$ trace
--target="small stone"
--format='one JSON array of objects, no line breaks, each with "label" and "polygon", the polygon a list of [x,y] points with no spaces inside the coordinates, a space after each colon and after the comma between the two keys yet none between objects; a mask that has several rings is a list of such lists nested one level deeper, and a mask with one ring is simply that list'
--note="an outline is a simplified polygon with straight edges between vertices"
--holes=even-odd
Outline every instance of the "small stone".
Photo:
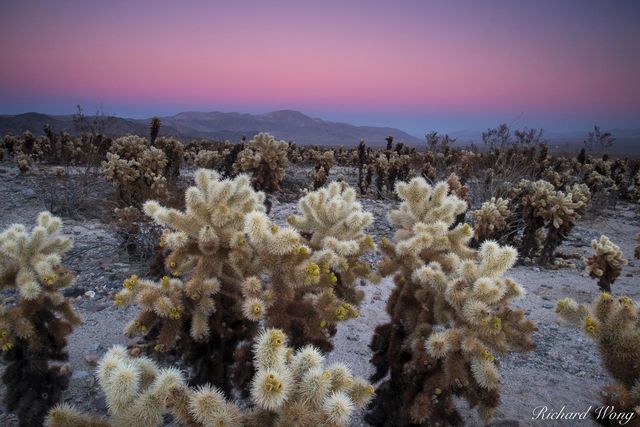
[{"label": "small stone", "polygon": [[532,269],[536,272],[540,272],[541,271],[539,267],[535,267]]},{"label": "small stone", "polygon": [[84,358],[85,362],[90,365],[92,366],[96,366],[99,359],[99,356],[95,353],[89,353],[84,356]]},{"label": "small stone", "polygon": [[84,380],[90,375],[87,371],[81,370],[77,371],[77,370],[73,372],[71,378],[73,380]]},{"label": "small stone", "polygon": [[551,304],[545,303],[544,305],[543,303],[543,308],[548,309],[553,309],[553,305]]},{"label": "small stone", "polygon": [[84,294],[84,296],[90,299],[91,299],[95,298],[96,294],[94,291],[86,291]]}]

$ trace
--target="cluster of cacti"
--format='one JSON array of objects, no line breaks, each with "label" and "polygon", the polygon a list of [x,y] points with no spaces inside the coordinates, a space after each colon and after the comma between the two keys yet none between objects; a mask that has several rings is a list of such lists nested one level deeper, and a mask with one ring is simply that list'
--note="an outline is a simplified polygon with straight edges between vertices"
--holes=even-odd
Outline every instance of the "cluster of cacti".
[{"label": "cluster of cacti", "polygon": [[287,163],[287,158],[288,144],[284,141],[276,141],[273,136],[266,133],[260,133],[254,137],[238,155],[234,167],[238,171],[251,173],[252,177],[252,183],[256,189],[269,192],[279,190],[280,186],[285,174],[285,167]]},{"label": "cluster of cacti", "polygon": [[334,151],[327,151],[321,152],[316,150],[313,154],[313,159],[315,163],[314,170],[312,177],[312,187],[314,191],[325,185],[326,181],[327,181],[329,172],[333,164],[334,158]]},{"label": "cluster of cacti", "polygon": [[81,320],[72,309],[70,300],[64,297],[60,290],[72,282],[73,274],[62,266],[61,258],[72,246],[71,239],[61,234],[61,220],[45,211],[38,216],[36,227],[30,233],[21,225],[13,225],[0,234],[0,287],[4,295],[0,312],[0,344],[6,365],[2,379],[7,389],[4,401],[8,410],[16,413],[21,427],[40,425],[50,407],[61,399],[62,394],[69,381],[70,372],[68,366],[60,363],[67,361],[66,338]]},{"label": "cluster of cacti", "polygon": [[595,253],[586,260],[586,270],[589,276],[597,280],[599,288],[604,292],[611,292],[611,285],[619,276],[623,267],[628,263],[619,247],[612,242],[607,236],[603,235],[598,239],[592,241],[591,245]]},{"label": "cluster of cacti", "polygon": [[[640,313],[636,304],[632,299],[626,296],[615,298],[605,291],[595,298],[591,305],[579,304],[569,297],[559,301],[556,306],[556,311],[560,317],[576,327],[581,329],[596,343],[605,367],[617,383],[606,387],[602,391],[603,405],[610,407],[613,414],[633,414],[634,423],[628,425],[636,425],[639,417],[638,410],[640,402],[640,325],[638,321]],[[602,423],[614,425],[619,425],[615,417],[597,419]]]},{"label": "cluster of cacti", "polygon": [[400,183],[395,187],[402,202],[399,209],[389,212],[389,221],[396,226],[395,243],[384,239],[381,248],[385,258],[379,265],[380,274],[394,276],[395,287],[387,305],[391,322],[377,327],[371,345],[375,353],[372,361],[378,370],[371,380],[376,381],[390,376],[378,386],[374,409],[366,418],[371,424],[380,426],[458,424],[462,421],[452,401],[454,395],[462,396],[486,420],[491,419],[498,404],[500,377],[494,355],[514,350],[525,351],[534,347],[530,337],[536,326],[524,317],[524,311],[510,308],[510,301],[522,293],[521,287],[503,275],[515,262],[517,254],[514,248],[486,241],[477,252],[467,245],[474,232],[468,224],[453,225],[457,216],[465,211],[466,203],[450,193],[447,184],[442,182],[433,187],[421,178],[415,178],[408,183]]},{"label": "cluster of cacti", "polygon": [[222,392],[208,384],[195,388],[188,387],[180,371],[173,368],[161,369],[149,358],[130,358],[123,347],[113,347],[98,364],[97,374],[99,383],[106,396],[110,416],[108,420],[81,413],[69,405],[59,405],[50,411],[47,421],[48,427],[86,426],[91,427],[126,426],[154,427],[162,425],[164,415],[170,413],[180,425],[196,427],[222,426],[227,427],[244,427],[295,426],[306,427],[325,426],[346,427],[353,412],[367,404],[373,395],[373,387],[363,379],[353,377],[346,366],[339,363],[324,367],[324,358],[318,350],[310,345],[295,351],[287,346],[287,336],[279,329],[267,329],[258,336],[254,348],[254,359],[257,370],[250,387],[251,407],[244,408],[228,400]]},{"label": "cluster of cacti", "polygon": [[164,174],[168,164],[167,157],[161,149],[150,146],[147,140],[140,137],[129,135],[114,140],[102,164],[103,171],[105,178],[115,186],[118,194],[118,200],[121,205],[139,207],[146,199],[154,197],[164,199],[168,197],[167,179]]},{"label": "cluster of cacti", "polygon": [[[371,216],[362,212],[353,190],[338,182],[306,196],[299,204],[304,216],[292,217],[289,222],[302,233],[290,228],[279,229],[264,213],[264,193],[254,192],[245,174],[230,180],[221,180],[214,171],[201,170],[196,173],[196,186],[186,190],[186,212],[161,207],[157,202],[147,202],[144,209],[158,224],[167,227],[161,243],[171,251],[164,262],[171,275],[156,282],[131,277],[125,281],[123,290],[116,295],[116,304],[136,302],[142,311],[127,327],[127,335],[144,335],[146,346],[164,352],[176,349],[194,369],[193,383],[212,382],[228,391],[234,382],[240,386],[247,380],[251,370],[246,343],[254,336],[258,322],[282,329],[292,337],[294,345],[314,344],[324,350],[331,349],[331,336],[335,335],[337,322],[358,315],[357,306],[363,294],[355,287],[359,278],[374,278],[370,266],[359,259],[365,252],[376,249],[372,239],[362,231],[371,221]],[[231,367],[235,363],[237,368],[232,374]]]}]

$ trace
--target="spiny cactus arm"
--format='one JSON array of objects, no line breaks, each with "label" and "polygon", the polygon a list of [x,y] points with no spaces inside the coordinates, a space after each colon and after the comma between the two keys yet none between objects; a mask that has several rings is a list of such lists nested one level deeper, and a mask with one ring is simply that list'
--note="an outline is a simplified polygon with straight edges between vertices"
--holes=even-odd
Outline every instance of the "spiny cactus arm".
[{"label": "spiny cactus arm", "polygon": [[399,209],[390,211],[388,216],[391,223],[402,229],[411,230],[416,223],[430,223],[441,221],[450,224],[454,222],[456,216],[464,212],[467,207],[467,203],[453,195],[448,195],[449,188],[445,182],[440,182],[433,187],[422,178],[414,178],[408,183],[400,182],[396,184],[396,191],[402,202]]},{"label": "spiny cactus arm", "polygon": [[64,274],[60,267],[61,259],[65,252],[72,247],[72,240],[60,234],[61,228],[61,220],[47,212],[43,212],[38,215],[37,225],[29,234],[23,225],[13,225],[0,234],[0,255],[3,266],[0,271],[4,270],[6,275],[10,272],[15,275],[15,285],[20,291],[22,297],[29,300],[35,300],[47,286],[54,289],[67,285],[70,281],[69,277],[59,277],[58,273]]},{"label": "spiny cactus arm", "polygon": [[111,425],[108,421],[89,415],[81,413],[73,407],[67,404],[60,404],[52,408],[47,417],[45,424],[48,427],[111,427]]},{"label": "spiny cactus arm", "polygon": [[330,237],[341,240],[354,240],[362,236],[365,228],[372,223],[372,214],[363,212],[361,205],[355,201],[355,191],[345,183],[333,182],[328,187],[309,193],[299,201],[298,205],[303,215],[291,215],[288,219],[289,223],[297,229],[303,232],[312,233],[312,242],[318,246],[325,238]]}]

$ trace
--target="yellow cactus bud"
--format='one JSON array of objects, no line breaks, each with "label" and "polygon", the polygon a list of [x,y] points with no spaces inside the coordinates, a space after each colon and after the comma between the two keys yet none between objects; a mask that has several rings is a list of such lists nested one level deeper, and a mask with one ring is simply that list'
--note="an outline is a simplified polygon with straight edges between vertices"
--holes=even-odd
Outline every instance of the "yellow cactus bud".
[{"label": "yellow cactus bud", "polygon": [[601,295],[602,300],[606,301],[610,301],[612,299],[611,294],[607,292],[603,292]]},{"label": "yellow cactus bud", "polygon": [[114,297],[114,304],[117,306],[122,306],[124,303],[124,298],[122,295],[118,294]]},{"label": "yellow cactus bud", "polygon": [[163,346],[160,344],[156,344],[153,349],[154,349],[154,351],[158,352],[162,351]]},{"label": "yellow cactus bud", "polygon": [[164,287],[168,287],[170,283],[170,281],[169,277],[165,275],[166,276],[163,276],[161,280],[163,288]]},{"label": "yellow cactus bud", "polygon": [[321,320],[320,325],[321,328],[325,328],[327,326],[327,322],[325,320]]},{"label": "yellow cactus bud", "polygon": [[293,224],[295,222],[295,218],[294,215],[289,215],[287,219],[287,221],[289,224]]},{"label": "yellow cactus bud", "polygon": [[317,277],[320,276],[320,267],[315,263],[309,263],[305,268],[305,273],[309,276],[313,277]]},{"label": "yellow cactus bud", "polygon": [[177,265],[175,261],[171,261],[169,264],[170,268],[172,268],[172,269],[176,268]]},{"label": "yellow cactus bud", "polygon": [[175,320],[180,319],[181,315],[181,309],[178,307],[172,307],[169,312],[169,318]]},{"label": "yellow cactus bud", "polygon": [[376,391],[375,390],[373,386],[374,385],[369,384],[366,389],[367,394],[371,395],[372,394]]},{"label": "yellow cactus bud", "polygon": [[435,388],[434,393],[435,395],[440,396],[438,395],[442,394],[442,390],[439,388]]},{"label": "yellow cactus bud", "polygon": [[46,285],[51,286],[55,283],[55,281],[57,278],[57,276],[53,275],[46,275],[43,277],[43,281]]},{"label": "yellow cactus bud", "polygon": [[14,347],[12,343],[11,342],[7,342],[3,344],[2,348],[3,352],[7,352],[13,348]]},{"label": "yellow cactus bud", "polygon": [[270,229],[272,233],[275,233],[279,231],[279,227],[275,224],[271,224]]},{"label": "yellow cactus bud", "polygon": [[343,306],[341,306],[337,308],[335,312],[335,316],[337,320],[345,320],[348,313],[348,309]]},{"label": "yellow cactus bud", "polygon": [[482,355],[484,358],[490,362],[493,362],[495,358],[494,357],[489,351],[485,350]]},{"label": "yellow cactus bud", "polygon": [[262,308],[260,304],[253,304],[251,307],[251,312],[252,310],[253,314],[257,316],[261,314],[262,312]]},{"label": "yellow cactus bud", "polygon": [[246,240],[241,234],[237,239],[237,244],[238,246],[242,246],[246,244]]},{"label": "yellow cactus bud", "polygon": [[496,330],[500,330],[501,328],[501,318],[497,316],[493,316],[491,319],[491,325],[492,329]]},{"label": "yellow cactus bud", "polygon": [[279,347],[283,345],[285,338],[284,334],[282,331],[278,330],[273,330],[271,334],[271,344],[275,347]]},{"label": "yellow cactus bud", "polygon": [[337,283],[337,277],[334,273],[330,273],[329,278],[332,284],[333,283]]},{"label": "yellow cactus bud", "polygon": [[301,255],[308,255],[309,253],[308,247],[302,246],[298,249],[298,253]]}]

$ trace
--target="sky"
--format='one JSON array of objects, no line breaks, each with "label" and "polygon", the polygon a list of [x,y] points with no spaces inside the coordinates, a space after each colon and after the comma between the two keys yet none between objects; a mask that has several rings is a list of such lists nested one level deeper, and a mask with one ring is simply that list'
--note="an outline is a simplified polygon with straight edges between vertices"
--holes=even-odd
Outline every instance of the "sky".
[{"label": "sky", "polygon": [[169,115],[182,111],[233,111],[261,113],[279,109],[295,109],[319,118],[363,125],[395,126],[418,136],[430,130],[453,131],[485,129],[505,122],[517,127],[543,127],[551,131],[590,129],[596,123],[605,128],[640,128],[640,0],[468,0],[387,0],[291,0],[175,1],[67,0],[45,1],[23,0],[0,2],[0,114],[15,114],[30,111],[70,115],[79,103],[87,113],[99,109],[108,114],[139,118]]}]

